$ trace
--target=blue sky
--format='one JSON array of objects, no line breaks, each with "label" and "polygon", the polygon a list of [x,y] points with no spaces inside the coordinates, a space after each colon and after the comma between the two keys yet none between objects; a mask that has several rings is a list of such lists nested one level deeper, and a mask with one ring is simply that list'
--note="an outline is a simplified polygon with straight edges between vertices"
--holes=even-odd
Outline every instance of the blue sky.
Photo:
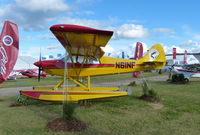
[{"label": "blue sky", "polygon": [[153,44],[158,43],[162,44],[164,46],[166,53],[172,52],[172,47],[177,47],[177,52],[182,52],[186,49],[189,52],[200,52],[200,28],[199,9],[200,1],[196,0],[165,0],[167,1],[159,0],[125,0],[121,1],[117,0],[8,0],[0,0],[0,28],[2,28],[3,23],[5,20],[9,20],[17,24],[18,24],[20,32],[20,55],[24,55],[39,56],[39,50],[42,49],[42,55],[47,55],[51,54],[55,55],[58,53],[64,53],[64,49],[50,32],[49,27],[55,24],[75,24],[92,27],[98,29],[113,30],[115,34],[111,41],[108,44],[108,50],[117,50],[134,51],[134,43],[138,41],[145,43],[145,49],[150,48]]}]

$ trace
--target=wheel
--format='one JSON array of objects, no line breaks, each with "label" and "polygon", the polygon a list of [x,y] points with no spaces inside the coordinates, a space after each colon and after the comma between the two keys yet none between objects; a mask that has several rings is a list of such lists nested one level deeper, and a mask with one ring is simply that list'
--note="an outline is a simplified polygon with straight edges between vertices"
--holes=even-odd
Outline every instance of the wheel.
[{"label": "wheel", "polygon": [[188,80],[190,79],[186,78],[184,79],[185,83],[188,83],[190,81]]}]

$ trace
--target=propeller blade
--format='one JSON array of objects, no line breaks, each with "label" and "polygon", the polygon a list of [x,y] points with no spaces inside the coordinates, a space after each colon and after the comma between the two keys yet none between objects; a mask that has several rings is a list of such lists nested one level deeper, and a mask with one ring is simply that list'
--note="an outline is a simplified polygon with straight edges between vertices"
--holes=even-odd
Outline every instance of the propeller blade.
[{"label": "propeller blade", "polygon": [[41,51],[40,49],[40,53],[39,60],[40,64],[38,70],[38,82],[40,82],[41,72],[42,68],[41,67]]},{"label": "propeller blade", "polygon": [[40,67],[39,66],[38,73],[38,82],[40,82],[41,74],[41,72],[42,68]]}]

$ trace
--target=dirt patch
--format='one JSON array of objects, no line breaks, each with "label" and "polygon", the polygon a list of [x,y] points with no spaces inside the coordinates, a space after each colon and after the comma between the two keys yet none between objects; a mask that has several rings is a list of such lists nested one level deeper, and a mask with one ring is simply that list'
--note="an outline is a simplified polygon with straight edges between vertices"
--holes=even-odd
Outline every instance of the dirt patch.
[{"label": "dirt patch", "polygon": [[61,131],[67,132],[66,131],[72,132],[77,131],[82,131],[86,129],[87,129],[87,127],[85,123],[81,121],[74,118],[75,119],[72,119],[66,120],[62,118],[58,118],[48,123],[45,128],[47,130],[58,132]]},{"label": "dirt patch", "polygon": [[139,97],[139,99],[149,102],[153,102],[153,103],[157,102],[161,102],[161,100],[153,97],[143,95]]},{"label": "dirt patch", "polygon": [[22,104],[13,103],[8,106],[10,107],[17,107],[24,106],[26,105]]},{"label": "dirt patch", "polygon": [[161,109],[165,106],[163,104],[155,103],[149,103],[149,105],[153,108],[157,110]]}]

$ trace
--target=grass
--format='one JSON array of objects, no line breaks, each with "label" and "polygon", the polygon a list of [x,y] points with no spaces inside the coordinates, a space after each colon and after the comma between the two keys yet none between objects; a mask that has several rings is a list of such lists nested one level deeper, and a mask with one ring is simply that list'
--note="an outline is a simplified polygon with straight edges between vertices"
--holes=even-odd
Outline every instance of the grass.
[{"label": "grass", "polygon": [[[54,85],[58,83],[58,82],[62,80],[62,77],[56,76],[49,76],[51,77],[41,78],[41,79],[39,83],[37,78],[28,78],[13,80],[8,80],[0,84],[0,88],[17,87],[34,86],[52,85]],[[96,83],[110,81],[115,81],[120,79],[121,80],[127,80],[132,78],[132,73],[126,73],[124,74],[116,74],[112,75],[100,76],[92,77],[91,82],[92,83]],[[143,73],[143,76],[146,77],[154,76],[158,75],[158,73],[154,73],[147,72]]]},{"label": "grass", "polygon": [[62,78],[58,76],[49,76],[51,77],[41,78],[40,82],[39,83],[37,78],[28,78],[13,80],[8,80],[4,82],[1,85],[0,83],[0,88],[3,87],[3,88],[14,87],[20,87],[31,86],[35,86],[50,85],[54,85],[59,82]]},{"label": "grass", "polygon": [[196,135],[200,134],[200,127],[199,129],[200,121],[200,94],[199,90],[200,84],[200,79],[191,79],[190,84],[181,85],[171,84],[165,81],[149,81],[149,86],[155,89],[162,98],[163,102],[158,104],[164,106],[159,109],[154,107],[155,104],[139,100],[138,97],[142,95],[142,89],[140,85],[133,87],[133,95],[124,97],[97,100],[95,101],[89,101],[93,104],[90,108],[77,107],[75,111],[75,116],[79,119],[87,123],[88,127],[87,131],[80,132],[64,133],[60,132],[56,133],[45,131],[44,127],[49,121],[62,116],[62,104],[48,104],[43,103],[26,106],[9,108],[8,106],[15,101],[17,97],[0,97],[5,101],[0,101],[0,135],[36,135],[40,134],[45,135],[112,135],[153,135],[157,134],[162,135]]},{"label": "grass", "polygon": [[[126,73],[124,74],[115,74],[111,75],[101,76],[93,77],[92,80],[93,83],[104,82],[111,81],[124,80],[128,80],[132,78],[132,73]],[[143,74],[142,72],[142,77],[148,77],[157,76],[158,74],[159,73],[144,72]]]}]

